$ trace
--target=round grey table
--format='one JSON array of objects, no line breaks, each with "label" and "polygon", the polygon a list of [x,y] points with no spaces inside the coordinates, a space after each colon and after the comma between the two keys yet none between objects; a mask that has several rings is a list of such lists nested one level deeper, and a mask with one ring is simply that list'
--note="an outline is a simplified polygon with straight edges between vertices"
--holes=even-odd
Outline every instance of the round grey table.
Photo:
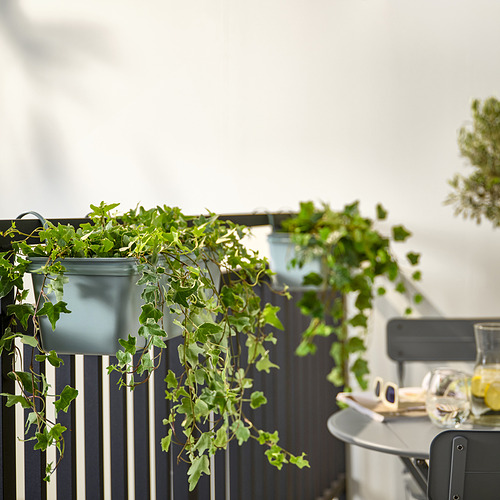
[{"label": "round grey table", "polygon": [[330,416],[327,423],[330,433],[339,439],[347,443],[363,447],[368,449],[399,456],[408,470],[413,476],[423,492],[427,492],[427,485],[428,465],[426,461],[429,457],[430,451],[430,445],[433,438],[443,430],[432,424],[427,416],[417,417],[400,417],[382,422],[375,421],[351,408],[346,408]]},{"label": "round grey table", "polygon": [[336,437],[344,442],[377,451],[415,459],[429,459],[430,444],[434,437],[443,430],[432,424],[427,416],[417,417],[401,417],[381,422],[377,422],[351,408],[347,408],[337,412],[328,418],[328,430]]}]

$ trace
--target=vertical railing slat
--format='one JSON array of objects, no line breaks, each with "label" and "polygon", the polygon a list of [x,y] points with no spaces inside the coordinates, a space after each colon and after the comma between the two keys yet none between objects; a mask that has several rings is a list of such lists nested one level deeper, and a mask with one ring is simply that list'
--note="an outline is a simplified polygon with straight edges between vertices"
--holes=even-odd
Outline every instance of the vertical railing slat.
[{"label": "vertical railing slat", "polygon": [[[168,371],[168,357],[166,352],[162,352],[161,357],[160,364],[154,375],[155,379],[155,406],[155,433],[156,439],[155,443],[156,453],[155,457],[156,461],[156,490],[158,499],[170,499],[170,476],[169,472],[170,466],[169,453],[162,451],[161,444],[162,437],[166,436],[168,429],[163,423],[163,419],[166,418],[169,406],[165,396],[165,384],[164,380]],[[159,356],[159,349],[155,348],[155,356]],[[168,349],[172,349],[173,345],[169,342]]]},{"label": "vertical railing slat", "polygon": [[102,413],[102,356],[84,356],[85,414],[85,472],[86,500],[95,500],[103,498],[103,456]]},{"label": "vertical railing slat", "polygon": [[[46,500],[46,483],[42,480],[45,476],[46,460],[45,454],[33,449],[36,441],[26,441],[25,446],[25,458],[24,462],[25,472],[25,498],[32,500]],[[44,373],[44,362],[40,363],[32,358],[33,352],[33,348],[25,345],[23,351],[23,359],[24,371],[29,371],[31,366],[34,372],[38,374]],[[45,401],[37,401],[37,411],[44,411]],[[35,428],[34,424],[31,428],[27,438],[33,437],[35,433]],[[28,414],[32,410],[25,410],[24,415],[25,422]],[[21,433],[23,431],[17,430]]]},{"label": "vertical railing slat", "polygon": [[[111,491],[112,499],[128,499],[127,465],[127,414],[126,397],[128,389],[124,387],[119,388],[118,383],[120,378],[118,372],[114,371],[109,375],[110,379],[110,416],[111,420],[110,425],[111,463]],[[116,364],[116,357],[110,357],[110,364]]]},{"label": "vertical railing slat", "polygon": [[[135,388],[133,392],[134,398],[134,431],[135,469],[135,489],[136,499],[149,500],[150,496],[150,480],[149,469],[150,465],[149,444],[149,415],[148,392],[148,381]],[[136,375],[136,382],[140,381]]]},{"label": "vertical railing slat", "polygon": [[[62,425],[67,428],[64,437],[65,447],[64,452],[64,456],[57,468],[57,492],[58,500],[71,499],[76,499],[76,468],[77,464],[76,459],[76,413],[74,405],[71,405],[67,412],[60,412],[58,416],[58,422]],[[68,385],[74,388],[76,383],[75,368],[75,356],[67,355],[61,355],[64,364],[56,370],[56,393],[59,395],[66,385]]]}]

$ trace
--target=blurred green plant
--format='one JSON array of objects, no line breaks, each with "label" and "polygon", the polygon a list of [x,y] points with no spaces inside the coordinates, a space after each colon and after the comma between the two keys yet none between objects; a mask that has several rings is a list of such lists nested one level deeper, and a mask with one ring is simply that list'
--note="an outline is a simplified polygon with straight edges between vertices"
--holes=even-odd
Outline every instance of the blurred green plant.
[{"label": "blurred green plant", "polygon": [[458,144],[461,156],[467,159],[472,170],[468,176],[456,174],[449,182],[453,190],[448,196],[444,203],[455,206],[455,214],[474,220],[479,224],[483,217],[490,221],[494,227],[500,226],[500,101],[493,97],[489,97],[482,102],[477,99],[473,100],[471,105],[472,117],[472,123],[459,129],[458,136]]},{"label": "blurred green plant", "polygon": [[[289,233],[295,248],[295,256],[290,262],[290,266],[299,268],[313,259],[319,259],[321,263],[321,273],[308,273],[303,279],[303,286],[314,285],[311,289],[306,290],[298,304],[302,313],[311,319],[308,328],[303,332],[301,342],[296,351],[301,356],[316,353],[315,337],[334,337],[329,353],[336,363],[327,377],[335,386],[350,386],[349,373],[353,374],[361,388],[366,389],[369,369],[365,356],[368,321],[375,297],[386,293],[386,288],[377,278],[386,277],[398,293],[405,294],[407,290],[399,263],[391,251],[391,242],[405,242],[412,234],[400,225],[391,227],[391,236],[385,236],[376,229],[374,221],[361,215],[357,201],[344,207],[343,211],[335,211],[327,204],[317,207],[310,201],[300,203],[300,209],[297,215],[283,221],[280,230]],[[417,267],[420,257],[419,253],[407,252],[406,257],[412,269],[411,279],[417,281],[422,277]],[[378,221],[386,219],[387,213],[380,203],[376,208]],[[353,297],[354,311],[348,311],[347,299]],[[422,299],[421,294],[414,294],[413,299],[418,304]],[[411,308],[407,308],[405,314],[411,314]]]}]

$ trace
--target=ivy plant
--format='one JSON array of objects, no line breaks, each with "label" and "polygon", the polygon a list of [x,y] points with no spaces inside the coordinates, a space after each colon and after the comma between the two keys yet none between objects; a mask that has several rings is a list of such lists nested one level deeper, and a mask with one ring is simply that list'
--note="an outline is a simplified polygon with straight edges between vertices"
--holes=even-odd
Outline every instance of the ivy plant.
[{"label": "ivy plant", "polygon": [[[290,233],[291,241],[296,249],[289,265],[300,268],[307,262],[317,258],[321,264],[321,272],[312,272],[303,277],[303,284],[307,287],[298,303],[302,313],[311,319],[309,325],[302,335],[302,339],[296,351],[299,356],[314,354],[316,350],[315,338],[333,336],[330,353],[335,363],[327,378],[336,386],[344,386],[349,389],[349,373],[353,374],[361,388],[367,389],[368,362],[365,358],[368,321],[375,297],[386,294],[386,287],[378,278],[385,277],[396,291],[403,294],[407,292],[400,266],[391,249],[391,242],[404,242],[412,235],[403,225],[391,226],[391,236],[386,236],[376,229],[374,220],[362,216],[357,201],[344,207],[342,211],[335,211],[327,203],[317,207],[312,201],[300,203],[300,210],[296,215],[282,221],[279,231]],[[420,280],[421,274],[417,267],[421,255],[409,251],[406,255],[413,280]],[[376,217],[379,222],[387,218],[387,211],[379,204],[376,208]],[[415,294],[413,300],[418,303],[423,299],[420,294]],[[352,296],[353,310],[348,310],[347,303]],[[404,313],[411,313],[410,306]]]},{"label": "ivy plant", "polygon": [[480,223],[483,217],[490,221],[494,227],[500,226],[500,101],[493,96],[482,101],[474,99],[471,106],[472,116],[472,123],[460,128],[458,134],[458,144],[461,155],[468,161],[468,167],[473,167],[469,175],[456,174],[449,182],[453,190],[446,199],[446,203],[454,206],[456,215],[462,214],[465,218],[470,218]]},{"label": "ivy plant", "polygon": [[[159,365],[162,351],[169,348],[168,335],[164,323],[166,314],[173,314],[175,324],[182,329],[182,342],[177,350],[182,370],[176,374],[170,370],[165,380],[165,393],[171,409],[164,419],[165,435],[161,441],[162,449],[168,452],[173,442],[180,443],[182,451],[177,459],[189,462],[188,478],[190,489],[194,489],[201,475],[209,473],[209,457],[235,440],[241,445],[252,438],[263,445],[270,463],[279,468],[288,462],[301,467],[309,466],[304,454],[295,456],[280,447],[277,433],[257,428],[247,415],[249,408],[255,409],[267,403],[265,395],[254,386],[250,373],[251,366],[266,373],[277,366],[269,358],[269,346],[277,341],[272,331],[283,328],[277,315],[278,308],[261,302],[255,290],[256,285],[267,280],[270,274],[266,260],[244,246],[241,241],[248,231],[247,227],[220,220],[212,213],[197,217],[185,216],[179,209],[164,206],[151,209],[135,208],[119,215],[115,211],[119,204],[92,205],[88,222],[76,227],[48,222],[32,234],[23,234],[14,222],[1,236],[11,239],[12,250],[0,254],[0,297],[15,295],[8,308],[10,319],[0,338],[0,351],[12,352],[13,364],[19,354],[14,339],[34,348],[30,368],[25,371],[14,370],[9,374],[19,385],[19,394],[3,394],[7,406],[18,404],[28,411],[26,431],[35,448],[44,451],[50,446],[57,447],[57,463],[47,464],[47,480],[64,454],[64,426],[47,418],[45,397],[54,394],[44,375],[33,370],[33,361],[44,361],[57,368],[63,363],[57,352],[44,350],[39,338],[41,316],[46,316],[55,329],[61,315],[70,314],[64,295],[64,288],[68,278],[65,274],[65,260],[74,257],[128,257],[137,263],[142,301],[138,331],[121,340],[115,363],[108,367],[108,372],[118,372],[121,386],[133,389],[148,379]],[[44,257],[45,264],[37,271],[45,277],[44,287],[34,303],[27,301],[29,291],[24,280],[32,257]],[[78,395],[76,388],[66,386],[55,398],[54,404],[56,415],[67,410]],[[219,288],[213,273],[214,265],[224,277]],[[137,338],[144,339],[145,347],[137,348]],[[248,354],[242,357],[244,345]]]}]

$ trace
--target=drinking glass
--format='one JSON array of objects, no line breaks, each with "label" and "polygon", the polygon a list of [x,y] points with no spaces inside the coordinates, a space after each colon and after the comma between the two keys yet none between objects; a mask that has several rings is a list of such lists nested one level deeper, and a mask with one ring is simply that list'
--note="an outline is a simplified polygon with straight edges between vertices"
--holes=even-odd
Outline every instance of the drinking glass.
[{"label": "drinking glass", "polygon": [[430,419],[435,425],[445,428],[456,428],[466,421],[470,413],[470,398],[469,396],[470,378],[466,373],[449,368],[437,368],[431,372],[428,381],[426,396],[426,409]]}]

